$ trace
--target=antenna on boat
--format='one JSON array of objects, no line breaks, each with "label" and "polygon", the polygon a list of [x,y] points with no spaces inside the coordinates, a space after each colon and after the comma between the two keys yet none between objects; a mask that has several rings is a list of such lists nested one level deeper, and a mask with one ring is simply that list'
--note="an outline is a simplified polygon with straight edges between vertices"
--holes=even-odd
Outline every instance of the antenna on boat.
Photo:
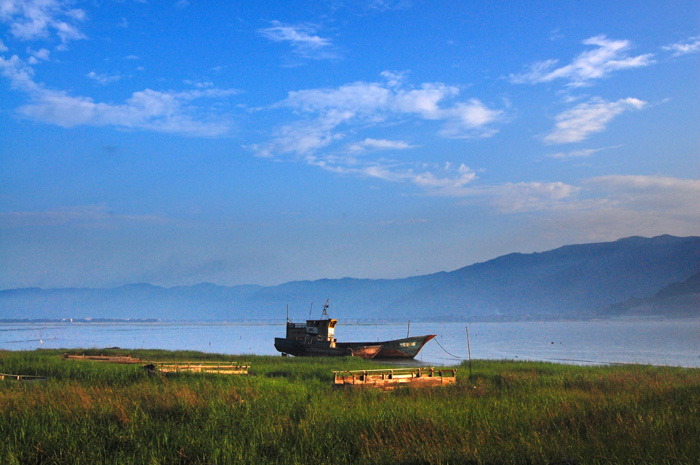
[{"label": "antenna on boat", "polygon": [[288,323],[292,321],[290,319],[289,316],[289,304],[287,304],[287,321]]},{"label": "antenna on boat", "polygon": [[329,306],[329,300],[331,299],[327,299],[327,301],[323,307],[322,320],[324,316],[326,319],[330,319],[330,317],[327,311],[327,310]]},{"label": "antenna on boat", "polygon": [[313,305],[313,301],[310,306],[309,316],[308,318],[310,321],[312,314],[311,316]]}]

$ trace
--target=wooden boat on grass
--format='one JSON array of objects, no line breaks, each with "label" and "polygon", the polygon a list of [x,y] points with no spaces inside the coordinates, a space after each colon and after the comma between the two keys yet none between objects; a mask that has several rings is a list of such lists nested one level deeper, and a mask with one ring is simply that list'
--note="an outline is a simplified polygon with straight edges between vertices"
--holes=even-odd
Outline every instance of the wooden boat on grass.
[{"label": "wooden boat on grass", "polygon": [[395,359],[413,359],[427,342],[433,339],[436,335],[428,335],[378,342],[338,342],[335,338],[335,327],[338,320],[330,318],[327,311],[330,302],[326,301],[323,310],[322,320],[308,320],[304,323],[295,323],[287,318],[286,333],[286,338],[275,338],[275,348],[284,355],[305,356],[354,356],[368,359],[372,358]]},{"label": "wooden boat on grass", "polygon": [[63,357],[70,360],[81,360],[102,362],[124,364],[131,364],[142,363],[146,360],[135,358],[130,355],[104,355],[68,354],[64,354]]},{"label": "wooden boat on grass", "polygon": [[223,375],[242,375],[247,374],[251,365],[241,365],[235,362],[190,361],[161,361],[157,362],[152,362],[144,366],[149,374],[154,374],[158,372],[167,374],[178,373],[211,373]]},{"label": "wooden boat on grass", "polygon": [[456,369],[436,368],[406,368],[371,370],[334,371],[334,388],[376,388],[384,390],[390,390],[402,386],[421,387],[444,386],[456,383]]}]

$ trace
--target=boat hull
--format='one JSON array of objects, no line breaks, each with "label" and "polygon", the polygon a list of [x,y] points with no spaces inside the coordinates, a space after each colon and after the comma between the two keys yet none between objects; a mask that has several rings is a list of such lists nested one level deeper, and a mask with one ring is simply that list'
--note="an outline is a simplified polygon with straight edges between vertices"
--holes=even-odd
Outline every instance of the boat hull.
[{"label": "boat hull", "polygon": [[[375,358],[380,359],[413,359],[418,354],[425,344],[435,337],[435,335],[424,335],[374,343],[381,346],[381,349]],[[339,342],[335,344],[339,348],[348,348],[353,349],[354,347],[365,346],[370,343],[364,342]]]},{"label": "boat hull", "polygon": [[275,347],[280,353],[296,356],[353,356],[368,359],[374,358],[381,350],[382,346],[378,344],[371,345],[365,344],[361,344],[351,347],[334,347],[321,343],[314,343],[310,344],[300,341],[283,338],[275,338]]}]

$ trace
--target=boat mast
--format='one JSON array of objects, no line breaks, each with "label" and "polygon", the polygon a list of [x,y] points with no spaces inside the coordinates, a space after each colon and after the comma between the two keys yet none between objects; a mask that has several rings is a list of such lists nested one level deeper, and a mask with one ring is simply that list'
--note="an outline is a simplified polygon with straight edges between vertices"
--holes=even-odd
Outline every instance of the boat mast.
[{"label": "boat mast", "polygon": [[327,299],[327,301],[323,307],[322,319],[330,319],[330,317],[327,311],[327,310],[329,307],[329,300],[331,299]]}]

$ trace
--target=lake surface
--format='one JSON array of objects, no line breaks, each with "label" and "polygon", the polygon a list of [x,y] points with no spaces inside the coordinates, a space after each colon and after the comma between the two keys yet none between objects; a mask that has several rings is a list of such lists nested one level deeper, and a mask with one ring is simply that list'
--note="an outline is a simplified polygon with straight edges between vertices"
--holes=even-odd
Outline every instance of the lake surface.
[{"label": "lake surface", "polygon": [[[427,344],[415,359],[427,364],[442,365],[456,364],[468,358],[466,326],[469,330],[471,354],[474,359],[497,359],[534,360],[581,364],[630,363],[692,367],[700,367],[700,319],[617,319],[613,320],[579,321],[467,323],[413,322],[410,326],[410,335],[437,334],[437,338]],[[278,355],[273,345],[274,337],[284,336],[285,326],[283,322],[208,322],[102,323],[0,323],[0,349],[21,350],[44,348],[152,348],[174,350],[194,350],[235,355],[253,354],[262,355]],[[364,341],[373,342],[405,337],[408,329],[406,324],[391,323],[339,324],[335,333],[339,341]]]}]

